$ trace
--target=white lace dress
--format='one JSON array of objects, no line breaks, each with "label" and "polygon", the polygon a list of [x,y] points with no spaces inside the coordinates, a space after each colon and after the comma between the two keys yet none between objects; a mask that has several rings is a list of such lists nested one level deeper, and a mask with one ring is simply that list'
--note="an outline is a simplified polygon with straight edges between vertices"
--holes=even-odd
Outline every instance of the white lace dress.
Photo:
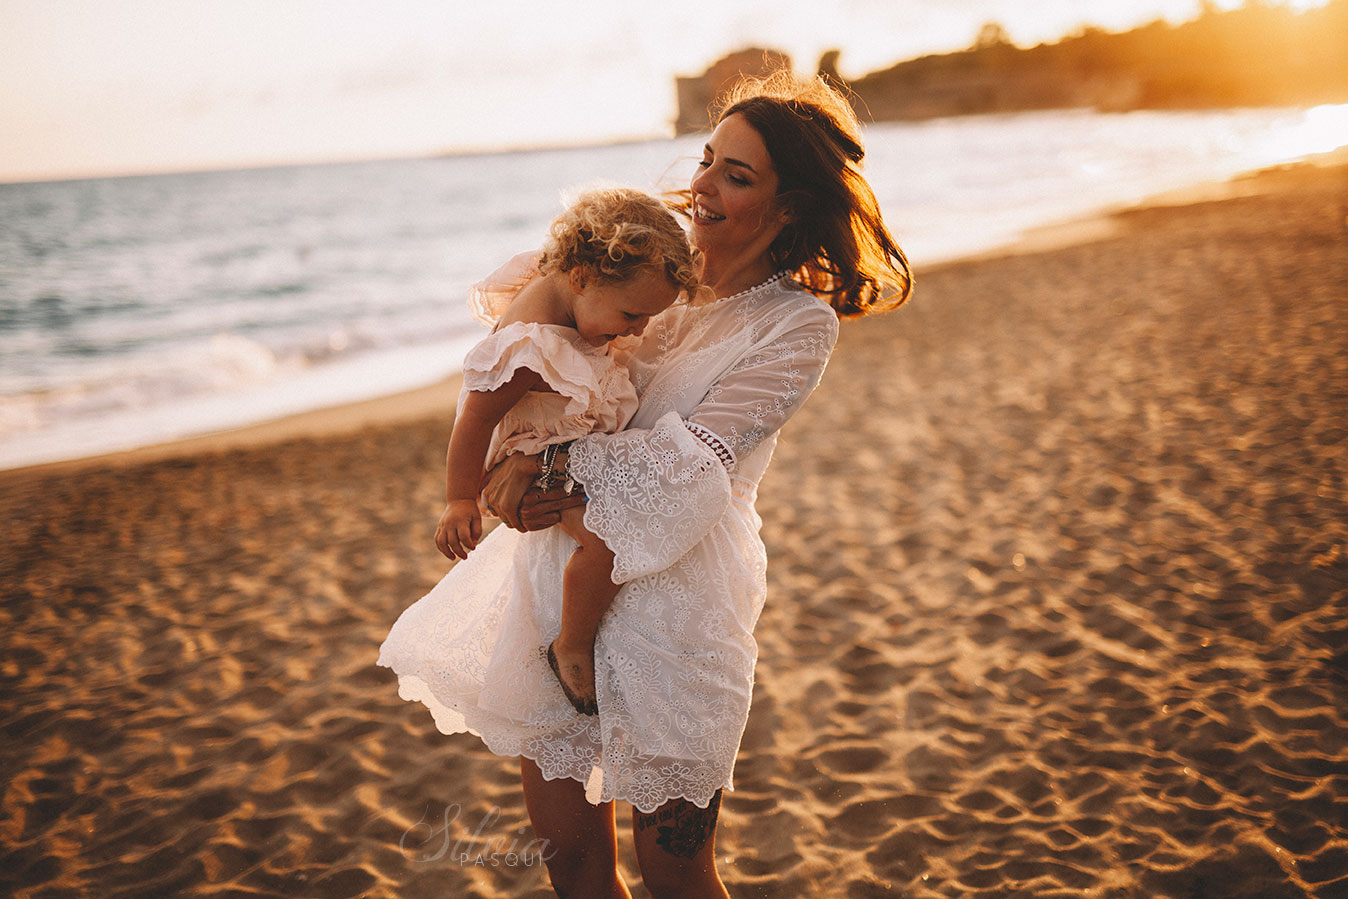
[{"label": "white lace dress", "polygon": [[752,634],[765,600],[765,554],[753,501],[782,426],[817,385],[835,341],[838,322],[831,308],[786,279],[700,307],[675,306],[652,322],[628,364],[641,404],[625,431],[581,437],[571,449],[570,470],[589,495],[584,522],[616,552],[614,581],[625,585],[602,622],[595,645],[598,716],[579,715],[565,698],[543,654],[560,627],[563,568],[576,544],[558,528],[524,534],[499,526],[428,594],[402,613],[380,650],[379,662],[398,674],[400,697],[425,703],[442,733],[476,733],[495,754],[533,758],[547,779],[571,778],[586,784],[591,803],[621,798],[645,813],[677,797],[705,808],[718,788],[733,789],[732,770],[750,705],[757,646]]}]

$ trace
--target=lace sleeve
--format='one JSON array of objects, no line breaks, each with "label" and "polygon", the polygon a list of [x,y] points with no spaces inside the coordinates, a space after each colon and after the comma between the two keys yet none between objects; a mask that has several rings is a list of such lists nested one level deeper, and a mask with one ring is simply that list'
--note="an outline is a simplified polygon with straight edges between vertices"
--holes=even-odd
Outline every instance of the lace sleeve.
[{"label": "lace sleeve", "polygon": [[814,315],[743,357],[713,386],[690,416],[687,424],[723,459],[730,470],[788,420],[817,386],[836,340],[838,324],[832,313],[826,310],[820,315]]},{"label": "lace sleeve", "polygon": [[611,580],[620,584],[664,570],[693,548],[725,511],[730,501],[729,473],[708,445],[694,436],[676,411],[659,418],[653,428],[592,435],[577,440],[570,451],[568,471],[584,485],[589,500],[584,513],[585,527],[602,538],[616,556]]},{"label": "lace sleeve", "polygon": [[705,427],[689,420],[685,424],[692,433],[715,453],[719,461],[729,470],[733,469],[736,461],[734,454],[728,446],[714,433]]},{"label": "lace sleeve", "polygon": [[614,583],[622,583],[665,570],[694,547],[721,517],[730,503],[730,473],[740,460],[781,427],[810,394],[818,382],[837,336],[837,319],[827,307],[819,306],[816,313],[799,318],[747,353],[711,388],[686,421],[676,412],[667,413],[650,429],[632,429],[613,434],[592,434],[577,440],[570,451],[569,472],[584,485],[589,498],[583,523],[615,552]]}]

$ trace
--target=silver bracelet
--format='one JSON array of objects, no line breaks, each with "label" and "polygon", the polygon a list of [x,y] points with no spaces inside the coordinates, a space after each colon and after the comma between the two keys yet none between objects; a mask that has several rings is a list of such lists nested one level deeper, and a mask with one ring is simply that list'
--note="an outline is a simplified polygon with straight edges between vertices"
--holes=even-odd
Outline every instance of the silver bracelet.
[{"label": "silver bracelet", "polygon": [[574,487],[574,480],[568,475],[563,479],[564,472],[554,472],[557,454],[560,450],[569,452],[572,441],[568,441],[560,444],[550,444],[543,449],[540,473],[537,484],[545,492],[550,490],[560,481],[564,482],[568,496]]}]

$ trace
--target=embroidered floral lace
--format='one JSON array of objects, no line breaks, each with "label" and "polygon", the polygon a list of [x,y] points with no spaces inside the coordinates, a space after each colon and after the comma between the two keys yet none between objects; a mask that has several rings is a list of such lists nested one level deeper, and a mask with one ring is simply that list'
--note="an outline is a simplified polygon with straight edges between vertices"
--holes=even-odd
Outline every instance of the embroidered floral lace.
[{"label": "embroidered floral lace", "polygon": [[728,301],[672,309],[654,321],[628,363],[641,403],[626,431],[580,437],[571,448],[570,471],[587,489],[586,524],[616,552],[614,580],[625,585],[604,620],[595,645],[599,717],[579,716],[566,701],[540,653],[560,626],[561,575],[574,543],[557,528],[526,535],[500,528],[399,619],[381,650],[380,664],[395,668],[403,697],[426,703],[441,731],[478,733],[494,753],[532,757],[548,779],[567,777],[585,783],[592,802],[623,798],[645,813],[676,797],[705,808],[717,788],[728,787],[749,707],[757,648],[752,633],[765,599],[765,555],[752,502],[780,429],[816,386],[836,338],[838,320],[827,306],[785,279]]}]

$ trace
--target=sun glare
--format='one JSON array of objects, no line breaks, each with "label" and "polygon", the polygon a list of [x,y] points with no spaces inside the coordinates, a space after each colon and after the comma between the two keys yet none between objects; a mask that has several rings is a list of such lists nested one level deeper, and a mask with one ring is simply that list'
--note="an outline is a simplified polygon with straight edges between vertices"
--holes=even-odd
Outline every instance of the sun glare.
[{"label": "sun glare", "polygon": [[1307,110],[1301,120],[1290,125],[1272,138],[1278,154],[1282,158],[1293,159],[1308,155],[1330,152],[1348,144],[1348,104],[1322,105]]}]

